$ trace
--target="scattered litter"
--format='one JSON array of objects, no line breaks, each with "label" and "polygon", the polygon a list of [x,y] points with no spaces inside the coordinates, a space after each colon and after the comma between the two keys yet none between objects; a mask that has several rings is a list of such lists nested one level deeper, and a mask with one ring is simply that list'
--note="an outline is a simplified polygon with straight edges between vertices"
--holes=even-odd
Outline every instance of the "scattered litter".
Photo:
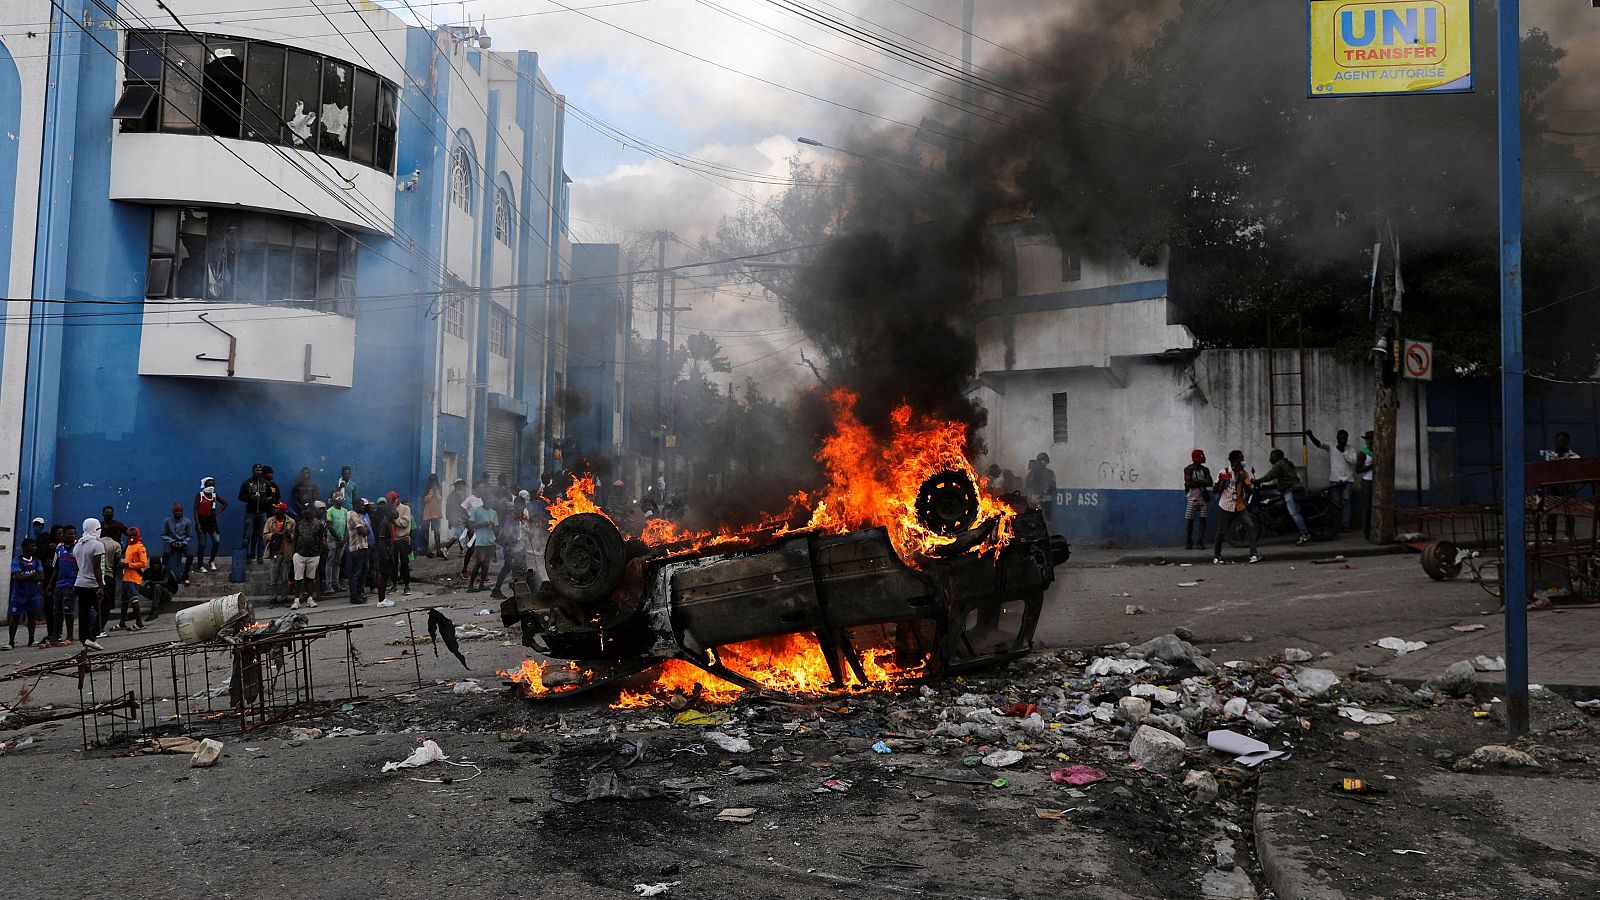
[{"label": "scattered litter", "polygon": [[1145,610],[1142,606],[1136,605],[1125,605],[1125,615],[1136,615],[1145,614]]},{"label": "scattered litter", "polygon": [[729,822],[739,824],[750,824],[759,810],[755,808],[724,808],[716,817],[715,821]]},{"label": "scattered litter", "polygon": [[729,735],[719,731],[708,731],[704,733],[705,739],[714,744],[723,751],[731,753],[747,753],[753,751],[753,746],[748,739]]},{"label": "scattered litter", "polygon": [[219,759],[224,746],[221,742],[210,738],[206,738],[201,740],[191,759],[191,768],[205,768],[213,766]]},{"label": "scattered litter", "polygon": [[1458,772],[1482,766],[1491,765],[1512,768],[1537,768],[1541,765],[1531,754],[1503,745],[1486,745],[1478,748],[1467,758],[1457,761],[1454,766]]},{"label": "scattered litter", "polygon": [[1197,770],[1191,770],[1186,773],[1183,783],[1185,789],[1192,792],[1196,802],[1206,805],[1216,801],[1220,790],[1216,777],[1209,772]]},{"label": "scattered litter", "polygon": [[998,789],[1008,787],[1009,783],[1007,779],[1002,777],[1000,778],[996,778],[990,782],[991,786]]},{"label": "scattered litter", "polygon": [[1362,725],[1379,725],[1390,724],[1396,721],[1395,717],[1387,713],[1367,711],[1357,707],[1345,706],[1339,708],[1339,715]]},{"label": "scattered litter", "polygon": [[1396,849],[1391,852],[1397,855],[1409,855],[1413,854],[1418,855],[1427,855],[1427,851],[1411,849]]},{"label": "scattered litter", "polygon": [[982,764],[991,768],[1005,768],[1022,761],[1025,757],[1024,753],[1014,750],[998,750],[985,755],[982,759]]},{"label": "scattered litter", "polygon": [[614,773],[599,773],[590,777],[584,799],[589,801],[610,800],[619,800],[632,801],[658,798],[664,796],[660,787],[632,785],[625,782]]},{"label": "scattered litter", "polygon": [[1207,733],[1207,746],[1214,750],[1235,757],[1234,762],[1247,767],[1253,767],[1263,762],[1284,756],[1285,751],[1275,751],[1266,743],[1254,738],[1229,730],[1212,730]]},{"label": "scattered litter", "polygon": [[1309,661],[1313,658],[1313,654],[1303,649],[1290,647],[1284,649],[1283,654],[1285,660],[1291,663],[1301,663]]},{"label": "scattered litter", "polygon": [[1052,771],[1051,776],[1052,781],[1058,784],[1067,784],[1075,786],[1083,786],[1104,780],[1107,776],[1105,772],[1091,766],[1080,764],[1075,764],[1070,766]]},{"label": "scattered litter", "polygon": [[1129,757],[1146,769],[1158,772],[1174,771],[1182,764],[1186,750],[1183,740],[1175,735],[1148,725],[1140,725],[1133,735],[1129,750]]},{"label": "scattered litter", "polygon": [[1332,557],[1312,560],[1313,565],[1322,565],[1343,563],[1346,562],[1346,557],[1342,555],[1337,555]]},{"label": "scattered litter", "polygon": [[881,754],[889,754],[893,752],[891,747],[885,742],[880,740],[873,744],[871,749],[876,753]]},{"label": "scattered litter", "polygon": [[1452,630],[1465,633],[1478,631],[1486,629],[1486,625],[1479,623],[1471,624],[1458,624],[1450,626]]},{"label": "scattered litter", "polygon": [[404,768],[414,768],[445,760],[446,755],[435,741],[427,739],[404,760],[397,762],[386,762],[383,766],[381,772],[386,773]]},{"label": "scattered litter", "polygon": [[736,766],[726,771],[726,775],[733,778],[737,784],[750,784],[768,782],[775,780],[778,774],[776,770],[763,768],[750,768],[743,766]]},{"label": "scattered litter", "polygon": [[1472,665],[1476,671],[1487,672],[1494,672],[1505,671],[1506,664],[1502,656],[1496,656],[1492,658],[1485,655],[1478,655],[1472,661]]},{"label": "scattered litter", "polygon": [[1409,641],[1393,636],[1372,641],[1376,646],[1393,651],[1400,656],[1423,649],[1428,646],[1425,642],[1415,641]]},{"label": "scattered litter", "polygon": [[464,694],[487,693],[486,689],[476,681],[472,680],[465,680],[456,683],[451,691],[456,694]]},{"label": "scattered litter", "polygon": [[1476,687],[1476,669],[1471,661],[1460,660],[1447,667],[1442,675],[1433,679],[1429,683],[1435,690],[1451,696],[1462,697],[1472,693]]},{"label": "scattered litter", "polygon": [[492,611],[486,608],[475,611],[474,615],[478,617],[488,617],[493,615]]},{"label": "scattered litter", "polygon": [[35,742],[34,738],[30,736],[19,741],[8,741],[0,742],[0,753],[29,746]]},{"label": "scattered litter", "polygon": [[813,792],[818,793],[827,793],[831,792],[844,793],[848,792],[853,785],[850,781],[842,779],[829,779],[824,781],[822,785]]},{"label": "scattered litter", "polygon": [[1583,701],[1575,701],[1574,704],[1577,708],[1592,710],[1600,710],[1600,698]]},{"label": "scattered litter", "polygon": [[689,709],[677,713],[672,720],[673,726],[712,726],[725,724],[732,720],[726,712],[711,712]]},{"label": "scattered litter", "polygon": [[1329,669],[1312,669],[1304,669],[1296,675],[1294,686],[1303,696],[1314,697],[1320,696],[1339,684],[1339,677]]},{"label": "scattered litter", "polygon": [[1149,663],[1141,659],[1115,659],[1108,657],[1101,657],[1094,660],[1084,672],[1091,677],[1101,677],[1112,674],[1119,675],[1129,675],[1151,667]]},{"label": "scattered litter", "polygon": [[1182,587],[1195,587],[1200,585],[1202,583],[1199,581],[1189,581],[1187,582],[1183,582],[1177,583],[1177,586]]},{"label": "scattered litter", "polygon": [[681,881],[673,881],[650,884],[641,883],[633,885],[632,891],[636,894],[647,897],[661,895],[667,893],[671,888],[681,884]]}]

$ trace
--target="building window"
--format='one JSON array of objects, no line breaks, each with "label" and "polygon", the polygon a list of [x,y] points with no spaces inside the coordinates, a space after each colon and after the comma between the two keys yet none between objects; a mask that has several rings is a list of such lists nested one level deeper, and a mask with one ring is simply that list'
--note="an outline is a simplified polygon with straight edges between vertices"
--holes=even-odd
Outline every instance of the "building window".
[{"label": "building window", "polygon": [[216,209],[158,207],[152,213],[146,297],[168,297],[257,304],[293,304],[342,315],[353,315],[356,289],[356,256],[354,239],[330,225],[281,216]]},{"label": "building window", "polygon": [[507,310],[497,304],[490,303],[491,312],[489,338],[490,351],[495,355],[503,357],[509,357],[510,337],[510,316]]},{"label": "building window", "polygon": [[1068,440],[1068,394],[1064,392],[1052,393],[1052,420],[1053,436],[1052,443],[1057,444],[1066,444]]},{"label": "building window", "polygon": [[111,114],[124,131],[202,134],[286,145],[392,172],[395,159],[397,88],[372,72],[329,57],[267,42],[212,35],[154,31],[128,31],[123,92]]},{"label": "building window", "polygon": [[1082,280],[1082,257],[1070,252],[1066,247],[1060,247],[1061,263],[1061,279],[1063,283],[1073,283]]},{"label": "building window", "polygon": [[510,198],[504,189],[498,189],[496,195],[496,204],[494,214],[494,231],[496,240],[509,247],[512,243],[512,215]]},{"label": "building window", "polygon": [[447,333],[461,338],[465,338],[465,313],[466,299],[459,295],[445,295],[443,299],[444,304],[442,312],[444,324],[444,329]]},{"label": "building window", "polygon": [[473,207],[472,200],[472,162],[465,147],[457,146],[452,153],[450,192],[452,204],[471,216]]}]

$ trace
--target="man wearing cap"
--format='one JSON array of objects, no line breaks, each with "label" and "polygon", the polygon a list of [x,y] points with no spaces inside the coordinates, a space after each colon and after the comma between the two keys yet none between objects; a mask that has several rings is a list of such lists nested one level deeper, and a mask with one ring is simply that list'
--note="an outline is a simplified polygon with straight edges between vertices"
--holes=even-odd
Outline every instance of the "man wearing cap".
[{"label": "man wearing cap", "polygon": [[312,498],[310,508],[306,509],[293,527],[293,550],[290,589],[293,599],[290,610],[301,609],[302,599],[308,608],[317,608],[316,596],[318,592],[318,569],[326,540],[326,527],[322,519],[323,502]]},{"label": "man wearing cap", "polygon": [[289,517],[287,504],[280,501],[274,505],[272,513],[265,522],[261,535],[267,556],[273,562],[271,588],[273,592],[271,602],[277,604],[287,599],[286,584],[290,571],[294,521]]},{"label": "man wearing cap", "polygon": [[181,584],[190,584],[188,576],[188,561],[192,554],[190,548],[195,546],[196,534],[194,521],[184,515],[184,506],[175,502],[172,507],[172,515],[163,522],[162,539],[167,567]]},{"label": "man wearing cap", "polygon": [[41,516],[36,516],[31,520],[32,537],[35,542],[36,550],[42,555],[45,542],[49,541],[50,537],[47,526],[46,520]]},{"label": "man wearing cap", "polygon": [[371,505],[357,498],[352,501],[352,508],[346,520],[349,599],[352,604],[366,603],[364,596],[368,562],[370,554],[371,521],[367,511]]},{"label": "man wearing cap", "polygon": [[[1206,465],[1206,455],[1201,449],[1194,449],[1191,454],[1191,464],[1183,470],[1183,481],[1186,494],[1185,516],[1186,526],[1186,549],[1204,548],[1206,525],[1210,503],[1210,490],[1214,483],[1212,473]],[[1197,537],[1193,534],[1197,520],[1199,524],[1199,533]]]}]

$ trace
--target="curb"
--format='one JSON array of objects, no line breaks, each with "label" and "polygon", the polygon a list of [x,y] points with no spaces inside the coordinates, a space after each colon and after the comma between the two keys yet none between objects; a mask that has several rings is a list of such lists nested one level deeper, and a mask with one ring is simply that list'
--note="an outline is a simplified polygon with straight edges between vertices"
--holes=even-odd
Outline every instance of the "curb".
[{"label": "curb", "polygon": [[[1412,552],[1408,546],[1402,544],[1357,546],[1338,550],[1327,548],[1319,548],[1314,545],[1304,547],[1291,545],[1276,548],[1270,545],[1262,547],[1264,561],[1304,561],[1343,556],[1348,559],[1355,558],[1397,555]],[[1185,562],[1197,564],[1210,562],[1210,554],[1204,552],[1194,555],[1195,551],[1174,551],[1166,553],[1151,553],[1133,554],[1117,558],[1111,563],[1118,565],[1169,565]]]},{"label": "curb", "polygon": [[1253,830],[1257,858],[1267,884],[1280,900],[1348,900],[1344,893],[1325,884],[1312,870],[1300,849],[1277,834],[1273,826],[1278,819],[1295,815],[1292,810],[1272,805],[1265,798],[1272,790],[1277,779],[1269,772],[1263,772],[1258,790]]}]

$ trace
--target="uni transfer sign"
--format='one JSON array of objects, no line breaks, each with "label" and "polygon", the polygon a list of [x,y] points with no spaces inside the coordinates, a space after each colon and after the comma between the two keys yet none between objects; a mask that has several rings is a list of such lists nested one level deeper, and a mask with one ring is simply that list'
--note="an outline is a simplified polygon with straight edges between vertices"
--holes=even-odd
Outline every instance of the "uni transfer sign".
[{"label": "uni transfer sign", "polygon": [[1472,90],[1471,0],[1311,0],[1309,12],[1309,96],[1328,97],[1467,92]]}]

